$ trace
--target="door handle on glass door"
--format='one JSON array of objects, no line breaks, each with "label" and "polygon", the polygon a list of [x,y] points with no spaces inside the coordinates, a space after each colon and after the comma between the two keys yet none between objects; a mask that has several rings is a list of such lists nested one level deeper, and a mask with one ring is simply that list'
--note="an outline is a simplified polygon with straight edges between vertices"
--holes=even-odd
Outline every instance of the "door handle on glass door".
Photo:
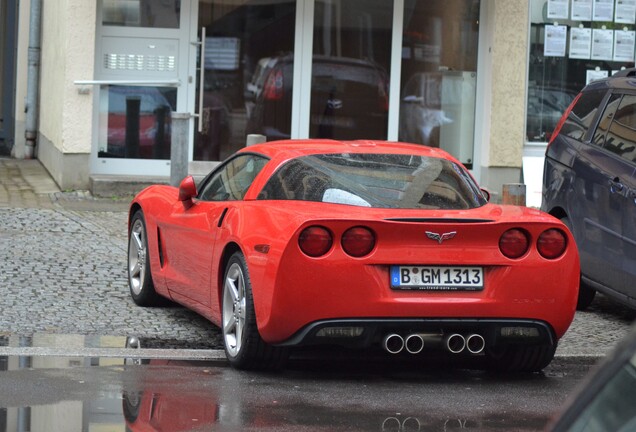
[{"label": "door handle on glass door", "polygon": [[194,115],[198,118],[198,125],[197,129],[200,134],[203,130],[203,112],[204,95],[205,73],[205,50],[206,32],[206,28],[204,25],[201,29],[200,56],[199,86],[199,96],[198,113]]}]

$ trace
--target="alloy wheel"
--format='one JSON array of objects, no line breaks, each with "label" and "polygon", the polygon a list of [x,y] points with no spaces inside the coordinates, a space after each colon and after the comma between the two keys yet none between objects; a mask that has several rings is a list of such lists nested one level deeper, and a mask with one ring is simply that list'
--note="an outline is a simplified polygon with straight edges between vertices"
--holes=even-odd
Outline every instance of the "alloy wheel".
[{"label": "alloy wheel", "polygon": [[223,302],[223,331],[225,346],[229,355],[234,357],[238,355],[242,348],[246,316],[246,301],[245,280],[243,272],[239,264],[233,263],[227,271],[224,287]]},{"label": "alloy wheel", "polygon": [[130,286],[133,294],[138,295],[141,293],[146,276],[147,245],[145,229],[144,225],[141,219],[136,219],[131,230],[129,243],[128,263]]}]

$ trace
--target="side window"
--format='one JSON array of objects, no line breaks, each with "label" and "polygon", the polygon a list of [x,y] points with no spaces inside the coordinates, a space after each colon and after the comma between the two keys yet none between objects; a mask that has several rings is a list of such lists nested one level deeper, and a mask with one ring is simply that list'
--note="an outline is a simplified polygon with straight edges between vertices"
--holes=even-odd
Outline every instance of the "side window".
[{"label": "side window", "polygon": [[593,136],[592,143],[600,146],[604,145],[608,129],[609,128],[617,108],[619,104],[621,99],[621,95],[617,94],[613,94],[608,102],[599,122],[599,124]]},{"label": "side window", "polygon": [[636,96],[632,95],[625,95],[622,99],[619,106],[614,115],[614,120],[611,124],[608,132],[606,136],[604,147],[608,150],[618,155],[632,163],[636,162]]},{"label": "side window", "polygon": [[603,99],[607,90],[597,90],[595,91],[586,92],[581,95],[570,113],[561,130],[561,134],[563,134],[581,141],[591,126],[601,105]]},{"label": "side window", "polygon": [[242,200],[255,178],[268,161],[268,159],[261,156],[248,154],[249,155],[240,155],[232,159],[226,163],[210,177],[202,187],[199,194],[198,199],[206,201],[223,201]]}]

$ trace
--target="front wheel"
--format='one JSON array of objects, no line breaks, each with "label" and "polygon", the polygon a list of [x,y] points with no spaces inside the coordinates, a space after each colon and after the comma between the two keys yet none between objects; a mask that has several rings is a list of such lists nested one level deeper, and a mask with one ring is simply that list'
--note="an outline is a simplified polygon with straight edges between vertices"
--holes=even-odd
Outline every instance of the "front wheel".
[{"label": "front wheel", "polygon": [[264,342],[258,332],[250,280],[245,259],[242,253],[236,252],[230,259],[226,267],[223,288],[222,317],[222,330],[226,355],[230,364],[234,367],[240,369],[277,369],[283,366],[287,358],[287,349],[272,346]]},{"label": "front wheel", "polygon": [[131,296],[135,303],[140,306],[153,306],[161,303],[161,298],[155,291],[150,268],[150,258],[148,250],[148,245],[146,225],[142,211],[139,210],[133,215],[130,226],[128,249],[128,279]]}]

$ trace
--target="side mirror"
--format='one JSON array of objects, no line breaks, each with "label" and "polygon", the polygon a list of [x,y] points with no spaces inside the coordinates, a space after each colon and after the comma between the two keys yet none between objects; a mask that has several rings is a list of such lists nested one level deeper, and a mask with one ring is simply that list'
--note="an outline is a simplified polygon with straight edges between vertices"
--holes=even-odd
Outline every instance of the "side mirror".
[{"label": "side mirror", "polygon": [[490,192],[486,189],[482,188],[481,191],[485,199],[489,202],[490,202],[491,196]]},{"label": "side mirror", "polygon": [[195,182],[193,176],[188,176],[181,181],[179,188],[179,201],[183,201],[185,205],[192,205],[192,200],[197,194],[197,190]]}]

